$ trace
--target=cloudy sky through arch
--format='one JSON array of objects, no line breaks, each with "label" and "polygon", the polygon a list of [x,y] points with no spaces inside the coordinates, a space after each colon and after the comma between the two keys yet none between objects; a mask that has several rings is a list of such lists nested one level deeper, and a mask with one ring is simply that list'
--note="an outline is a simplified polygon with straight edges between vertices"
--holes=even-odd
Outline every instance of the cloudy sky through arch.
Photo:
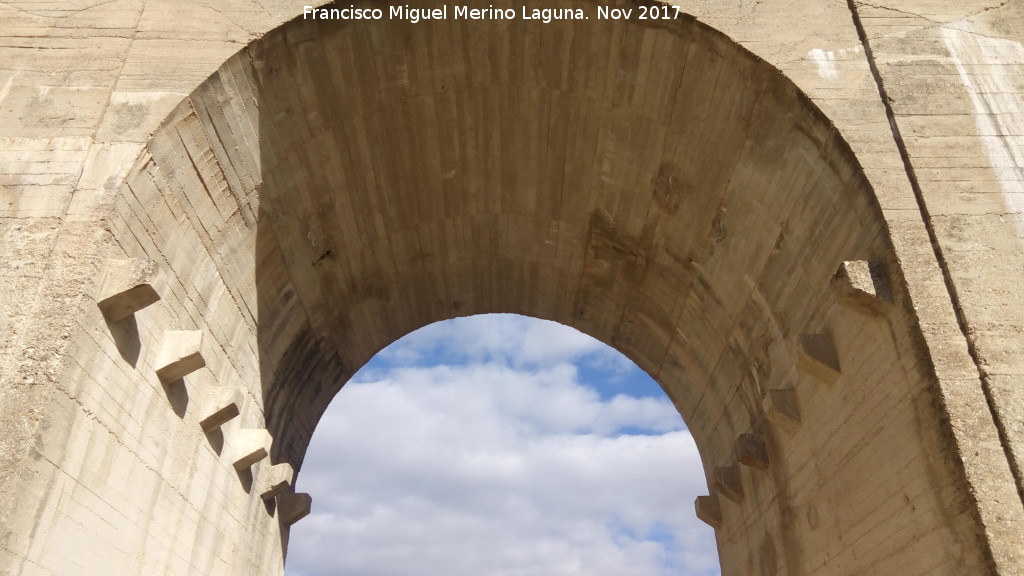
[{"label": "cloudy sky through arch", "polygon": [[287,576],[535,576],[713,576],[719,574],[713,531],[693,516],[693,498],[707,491],[696,449],[677,412],[654,381],[616,351],[577,331],[555,323],[511,315],[484,315],[441,322],[414,332],[380,353],[345,386],[324,416],[311,443],[296,489],[313,494],[314,512],[291,529]]}]

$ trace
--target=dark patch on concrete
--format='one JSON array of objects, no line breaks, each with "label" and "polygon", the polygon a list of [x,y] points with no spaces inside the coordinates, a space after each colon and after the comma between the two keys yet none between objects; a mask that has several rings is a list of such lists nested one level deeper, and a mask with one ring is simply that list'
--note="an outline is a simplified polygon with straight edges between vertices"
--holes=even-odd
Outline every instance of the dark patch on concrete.
[{"label": "dark patch on concrete", "polygon": [[817,529],[819,525],[820,521],[817,507],[813,504],[808,504],[806,514],[808,524],[811,529]]},{"label": "dark patch on concrete", "polygon": [[690,195],[692,191],[692,186],[682,175],[679,167],[666,161],[660,165],[652,180],[652,192],[655,204],[669,214],[677,213],[684,198]]},{"label": "dark patch on concrete", "polygon": [[711,226],[709,256],[714,254],[719,245],[726,240],[728,234],[728,230],[725,224],[725,218],[727,211],[724,206],[720,206],[717,211],[712,221]]},{"label": "dark patch on concrete", "polygon": [[649,258],[654,246],[655,229],[651,227],[645,229],[640,239],[636,239],[619,228],[607,212],[599,209],[591,213],[579,290],[573,315],[577,320],[588,318],[587,311],[590,293],[603,293],[595,301],[606,299],[609,292],[617,292],[625,290],[637,290],[644,282],[648,272]]},{"label": "dark patch on concrete", "polygon": [[116,133],[126,133],[137,129],[142,126],[146,119],[148,111],[148,106],[144,104],[129,103],[114,107],[112,112],[113,118],[111,125],[112,130]]},{"label": "dark patch on concrete", "polygon": [[596,211],[591,215],[589,236],[585,256],[583,284],[595,286],[609,286],[618,278],[633,284],[641,282],[646,271],[646,248],[617,228],[609,215],[601,211]]}]

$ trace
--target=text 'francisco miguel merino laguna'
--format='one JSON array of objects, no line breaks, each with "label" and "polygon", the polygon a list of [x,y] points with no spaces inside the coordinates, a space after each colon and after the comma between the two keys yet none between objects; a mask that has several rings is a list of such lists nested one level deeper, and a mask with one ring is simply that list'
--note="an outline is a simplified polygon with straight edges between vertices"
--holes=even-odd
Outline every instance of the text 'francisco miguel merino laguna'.
[{"label": "text 'francisco miguel merino laguna'", "polygon": [[[546,23],[558,20],[586,20],[591,18],[583,8],[529,8],[523,5],[519,12],[511,8],[473,8],[464,5],[444,6],[433,8],[419,8],[406,5],[393,5],[386,8],[361,8],[350,5],[346,8],[319,8],[304,5],[303,18],[315,20],[404,20],[414,23],[429,20],[446,20],[450,18],[458,20],[514,20],[518,18]],[[615,8],[598,5],[596,9],[596,20],[618,20],[622,19],[655,20],[675,19],[681,16],[680,8],[666,5],[652,6],[636,6],[628,8]]]}]

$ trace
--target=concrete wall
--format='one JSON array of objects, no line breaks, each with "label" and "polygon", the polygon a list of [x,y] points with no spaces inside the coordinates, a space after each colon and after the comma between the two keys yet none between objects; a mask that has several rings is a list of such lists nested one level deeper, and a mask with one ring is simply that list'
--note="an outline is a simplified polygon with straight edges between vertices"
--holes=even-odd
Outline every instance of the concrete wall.
[{"label": "concrete wall", "polygon": [[[302,9],[296,2],[95,2],[0,2],[0,221],[4,267],[0,276],[0,570],[10,574],[279,573],[287,537],[287,501],[259,495],[300,463],[317,418],[346,378],[379,349],[417,326],[453,316],[496,311],[525,313],[573,325],[626,353],[661,383],[691,428],[701,450],[712,498],[701,502],[703,516],[716,525],[724,574],[1016,574],[1024,572],[1020,466],[1022,392],[1013,386],[1022,325],[1014,290],[1021,271],[1021,9],[1010,3],[864,5],[777,0],[753,4],[687,3],[688,19],[654,26],[636,22],[379,24],[286,22]],[[161,299],[117,321],[96,306],[116,282],[108,260],[129,257],[154,261],[157,273],[132,269]],[[889,291],[874,298],[847,287],[878,288],[851,264],[851,281],[832,279],[844,261],[873,262]],[[179,374],[157,375],[172,359],[165,346],[201,333],[202,367],[185,350]],[[261,444],[249,431],[266,428],[275,436],[269,459],[233,465]],[[241,413],[218,428],[209,424],[225,393]],[[734,445],[744,435],[765,445],[767,466]]]}]

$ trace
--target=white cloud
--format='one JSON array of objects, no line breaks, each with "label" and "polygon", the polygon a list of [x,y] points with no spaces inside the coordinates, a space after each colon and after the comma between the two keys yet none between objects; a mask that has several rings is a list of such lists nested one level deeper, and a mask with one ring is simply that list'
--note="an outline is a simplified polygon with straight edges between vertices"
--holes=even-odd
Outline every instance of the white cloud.
[{"label": "white cloud", "polygon": [[[372,371],[373,379],[358,378],[344,388],[323,419],[310,448],[297,488],[314,496],[314,513],[292,528],[288,575],[400,576],[429,573],[449,576],[512,575],[701,575],[718,573],[712,530],[694,518],[692,502],[706,487],[696,449],[667,398],[602,397],[593,389],[578,382],[574,360],[615,353],[567,327],[510,316],[485,316],[434,325],[412,335],[384,355],[394,363],[427,362],[431,365],[393,367]],[[432,365],[453,354],[463,363],[455,365]],[[626,434],[622,431],[644,430],[646,435]]]},{"label": "white cloud", "polygon": [[630,362],[616,352],[594,339],[571,328],[557,323],[508,314],[492,314],[455,319],[433,324],[411,333],[381,353],[383,357],[397,363],[414,364],[442,352],[451,359],[472,362],[498,361],[517,367],[550,365],[576,361],[582,357],[589,356],[619,370],[630,366]]}]

